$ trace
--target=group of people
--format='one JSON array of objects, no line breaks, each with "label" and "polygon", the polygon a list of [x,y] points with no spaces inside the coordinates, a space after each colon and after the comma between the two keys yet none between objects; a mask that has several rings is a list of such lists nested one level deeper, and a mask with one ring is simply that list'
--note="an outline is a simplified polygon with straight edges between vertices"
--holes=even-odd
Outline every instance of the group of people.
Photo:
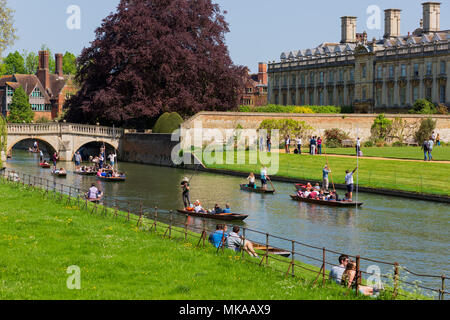
[{"label": "group of people", "polygon": [[[352,259],[351,261],[347,255],[340,255],[338,259],[340,265],[336,266],[333,266],[329,274],[329,279],[335,282],[348,288],[355,288],[357,284],[356,269],[356,264]],[[373,286],[358,285],[359,292],[367,296],[378,296],[380,292],[384,289],[381,281]]]},{"label": "group of people", "polygon": [[227,225],[218,224],[215,231],[209,235],[209,242],[216,248],[220,248],[225,247],[239,253],[242,249],[243,250],[253,257],[258,257],[258,254],[254,251],[253,243],[245,239],[239,235],[240,230],[239,226],[234,226],[231,233],[227,233]]},{"label": "group of people", "polygon": [[[267,190],[267,181],[271,179],[269,177],[267,174],[267,169],[264,165],[263,167],[262,165],[260,173],[261,189],[263,190]],[[256,178],[253,172],[251,172],[247,178],[247,187],[252,188],[257,188],[256,183]]]},{"label": "group of people", "polygon": [[195,204],[191,204],[184,209],[187,211],[191,211],[196,213],[209,214],[227,214],[231,213],[231,209],[228,203],[225,206],[225,208],[221,208],[217,203],[214,206],[214,208],[209,210],[204,208],[201,204],[199,200],[197,200],[193,203]]},{"label": "group of people", "polygon": [[424,152],[424,161],[432,161],[432,153],[434,145],[439,146],[441,145],[440,140],[440,136],[433,131],[432,135],[429,138],[423,141],[422,148]]},{"label": "group of people", "polygon": [[[310,151],[309,152],[310,155],[322,154],[322,149],[323,141],[321,137],[313,136],[311,136],[309,142]],[[296,148],[294,150],[294,154],[302,154],[302,149],[303,141],[301,136],[297,136],[294,140],[295,140],[295,144]],[[290,135],[286,135],[284,140],[285,142],[285,151],[288,155],[290,152],[291,140]]]}]

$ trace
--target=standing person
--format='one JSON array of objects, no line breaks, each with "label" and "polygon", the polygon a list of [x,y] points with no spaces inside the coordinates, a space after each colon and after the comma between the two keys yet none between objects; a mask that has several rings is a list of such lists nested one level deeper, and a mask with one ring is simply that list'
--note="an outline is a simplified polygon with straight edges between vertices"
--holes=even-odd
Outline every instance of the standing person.
[{"label": "standing person", "polygon": [[259,146],[259,150],[262,151],[264,151],[264,142],[263,144],[264,139],[263,136],[260,136]]},{"label": "standing person", "polygon": [[328,191],[329,185],[329,181],[328,176],[330,172],[331,174],[331,170],[329,170],[327,165],[326,164],[323,170],[323,179],[322,188],[327,191]]},{"label": "standing person", "polygon": [[352,194],[354,186],[353,176],[354,172],[359,168],[357,167],[351,172],[348,170],[346,170],[345,182],[347,187],[347,191],[349,195],[349,200],[351,203],[352,199]]},{"label": "standing person", "polygon": [[40,163],[43,163],[44,157],[42,150],[39,150],[40,156],[39,155]]},{"label": "standing person", "polygon": [[78,171],[80,166],[81,160],[82,160],[81,156],[79,152],[76,152],[75,156],[74,157],[76,170]]},{"label": "standing person", "polygon": [[329,274],[329,279],[334,281],[338,284],[341,284],[342,276],[344,272],[349,261],[349,257],[346,255],[340,255],[338,259],[339,263],[339,266],[333,266]]},{"label": "standing person", "polygon": [[94,200],[99,198],[99,196],[101,193],[95,185],[94,182],[91,186],[91,187],[88,192],[87,197],[90,200]]},{"label": "standing person", "polygon": [[182,193],[182,197],[185,208],[187,208],[191,206],[190,197],[189,190],[190,192],[189,179],[186,177],[182,180],[181,185]]},{"label": "standing person", "polygon": [[322,153],[322,141],[321,137],[318,137],[317,142],[318,154],[321,155]]},{"label": "standing person", "polygon": [[267,188],[267,170],[263,165],[260,172],[261,186],[262,184],[261,189],[266,190]]},{"label": "standing person", "polygon": [[117,154],[112,154],[112,153],[108,156],[110,163],[111,167],[114,168],[115,161],[116,155]]},{"label": "standing person", "polygon": [[285,150],[288,155],[290,152],[290,137],[288,134],[285,139]]},{"label": "standing person", "polygon": [[429,160],[427,159],[428,147],[428,141],[425,139],[423,143],[421,148],[423,149],[424,155],[424,161],[425,161]]},{"label": "standing person", "polygon": [[267,146],[267,151],[270,152],[271,152],[271,138],[269,134],[267,137],[267,142],[266,140]]},{"label": "standing person", "polygon": [[361,147],[360,142],[360,137],[358,137],[356,143],[356,155],[358,156],[360,153],[360,145]]},{"label": "standing person", "polygon": [[434,144],[434,142],[432,137],[431,136],[428,142],[428,161],[432,161],[432,152]]},{"label": "standing person", "polygon": [[33,147],[33,151],[37,152],[38,150],[38,145],[37,141],[34,141]]},{"label": "standing person", "polygon": [[317,137],[313,136],[310,143],[311,143],[311,154],[314,155],[316,154],[316,143],[317,143],[315,138]]},{"label": "standing person", "polygon": [[53,163],[53,171],[57,171],[56,170],[57,161],[59,160],[59,156],[58,156],[57,152],[54,152],[54,153],[51,158],[51,159]]},{"label": "standing person", "polygon": [[101,169],[103,168],[103,164],[104,160],[103,153],[101,153],[98,158],[99,164],[99,168]]},{"label": "standing person", "polygon": [[301,152],[302,140],[301,136],[298,136],[296,139],[297,149],[298,147],[298,152],[301,156]]},{"label": "standing person", "polygon": [[439,132],[436,137],[436,146],[441,146],[440,139],[440,137]]},{"label": "standing person", "polygon": [[436,135],[434,131],[433,131],[430,139],[433,140],[433,143],[437,142],[436,141]]}]

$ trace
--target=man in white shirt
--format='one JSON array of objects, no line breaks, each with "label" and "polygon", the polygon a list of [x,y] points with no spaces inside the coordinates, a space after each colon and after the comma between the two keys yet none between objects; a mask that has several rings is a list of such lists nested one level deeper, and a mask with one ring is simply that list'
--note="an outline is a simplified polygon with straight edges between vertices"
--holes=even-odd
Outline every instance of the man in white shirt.
[{"label": "man in white shirt", "polygon": [[116,156],[115,154],[111,154],[108,156],[111,166],[114,167],[115,160]]},{"label": "man in white shirt", "polygon": [[345,182],[347,187],[347,191],[349,194],[349,201],[352,201],[352,194],[354,185],[353,176],[354,172],[358,169],[357,167],[351,172],[348,170],[346,170]]},{"label": "man in white shirt", "polygon": [[268,189],[267,188],[267,169],[263,166],[261,169],[260,174],[261,184],[262,186],[260,187],[264,190]]},{"label": "man in white shirt", "polygon": [[294,140],[296,140],[296,142],[299,154],[301,154],[301,149],[302,141],[301,137],[298,137]]},{"label": "man in white shirt", "polygon": [[98,189],[95,185],[96,184],[92,184],[91,187],[88,192],[88,199],[96,199],[98,198],[100,193]]},{"label": "man in white shirt", "polygon": [[432,159],[432,152],[434,144],[433,137],[430,137],[428,143],[428,150],[427,148],[428,156],[428,161],[431,161]]},{"label": "man in white shirt", "polygon": [[344,272],[349,261],[349,257],[346,255],[341,255],[338,260],[340,265],[338,266],[333,266],[331,270],[329,275],[329,279],[336,282],[337,284],[341,284],[342,276]]}]

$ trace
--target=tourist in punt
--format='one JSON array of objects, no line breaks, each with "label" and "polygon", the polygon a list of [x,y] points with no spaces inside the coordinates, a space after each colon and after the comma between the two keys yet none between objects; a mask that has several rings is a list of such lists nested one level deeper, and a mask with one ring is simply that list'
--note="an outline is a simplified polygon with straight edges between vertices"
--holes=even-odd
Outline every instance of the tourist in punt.
[{"label": "tourist in punt", "polygon": [[42,150],[39,150],[40,156],[40,157],[39,160],[40,158],[40,163],[43,163],[44,157]]},{"label": "tourist in punt", "polygon": [[98,158],[99,167],[102,168],[103,168],[104,159],[103,154],[100,154]]},{"label": "tourist in punt", "polygon": [[359,168],[357,167],[351,172],[348,170],[346,170],[345,182],[347,187],[347,191],[349,194],[349,198],[351,202],[352,199],[352,194],[354,186],[353,175],[356,171]]},{"label": "tourist in punt", "polygon": [[316,189],[313,189],[310,193],[308,197],[311,199],[316,199],[318,197],[319,193]]},{"label": "tourist in punt", "polygon": [[194,211],[197,213],[201,213],[206,214],[207,212],[202,206],[199,200],[197,200],[194,204]]},{"label": "tourist in punt", "polygon": [[218,224],[216,226],[216,231],[210,234],[209,238],[209,242],[217,248],[218,248],[222,247],[227,238],[227,233],[226,235],[227,227],[226,225]]},{"label": "tourist in punt", "polygon": [[[342,275],[341,284],[348,288],[348,289],[356,287],[356,283],[357,279],[356,274],[356,263],[351,260],[347,264],[345,270]],[[358,291],[362,294],[366,296],[378,296],[380,291],[383,289],[382,284],[378,284],[373,287],[369,286],[361,285],[358,286]]]},{"label": "tourist in punt", "polygon": [[255,177],[253,172],[251,172],[247,178],[248,182],[248,185],[246,185],[250,188],[255,188]]},{"label": "tourist in punt", "polygon": [[93,199],[98,199],[101,193],[98,189],[94,183],[91,186],[91,187],[88,192],[88,199],[92,200]]},{"label": "tourist in punt", "polygon": [[317,147],[319,156],[320,155],[322,154],[322,141],[321,137],[318,137],[317,142]]},{"label": "tourist in punt", "polygon": [[190,199],[189,190],[190,192],[189,180],[186,176],[182,181],[181,184],[182,194],[182,198],[184,205],[185,209],[186,208],[190,205]]},{"label": "tourist in punt", "polygon": [[298,155],[299,153],[301,156],[301,151],[302,141],[301,136],[299,136],[295,139],[296,141],[298,151]]},{"label": "tourist in punt", "polygon": [[51,159],[53,163],[53,170],[56,171],[56,168],[57,162],[59,159],[57,152],[53,152],[55,153],[53,154]]},{"label": "tourist in punt", "polygon": [[222,213],[231,213],[231,210],[229,204],[226,204],[225,206],[225,210],[224,208]]},{"label": "tourist in punt", "polygon": [[232,230],[233,230],[228,236],[226,242],[226,247],[236,252],[240,252],[242,249],[246,252],[251,256],[257,258],[258,256],[253,247],[253,243],[249,241],[242,238],[239,234],[240,230],[239,226],[234,226]]},{"label": "tourist in punt", "polygon": [[320,184],[318,183],[316,183],[314,188],[316,191],[320,191],[321,189]]},{"label": "tourist in punt", "polygon": [[267,151],[270,152],[271,152],[271,138],[268,134],[266,142],[267,146]]},{"label": "tourist in punt", "polygon": [[309,197],[311,193],[311,189],[309,188],[307,188],[303,193],[303,197],[305,198],[309,198]]},{"label": "tourist in punt", "polygon": [[326,197],[324,193],[324,190],[320,190],[318,197],[319,200],[325,200]]},{"label": "tourist in punt", "polygon": [[108,158],[110,162],[111,167],[114,167],[116,155],[114,154],[109,154]]},{"label": "tourist in punt", "polygon": [[66,172],[64,168],[60,168],[57,172],[59,174],[66,174]]},{"label": "tourist in punt", "polygon": [[267,170],[263,165],[260,172],[261,185],[261,189],[266,190],[267,188],[267,181],[268,177],[267,174]]},{"label": "tourist in punt", "polygon": [[331,174],[331,170],[329,170],[327,165],[325,165],[323,171],[323,175],[322,188],[323,188],[327,191],[328,191],[329,185],[329,180],[328,176],[330,172]]},{"label": "tourist in punt", "polygon": [[343,200],[341,201],[346,202],[352,202],[352,198],[351,200],[349,193],[346,193]]},{"label": "tourist in punt", "polygon": [[346,255],[340,255],[338,259],[339,263],[339,265],[337,266],[333,266],[329,274],[329,279],[336,282],[337,284],[341,284],[342,282],[342,277],[347,265],[349,261],[349,257]]},{"label": "tourist in punt", "polygon": [[76,152],[74,158],[76,171],[78,171],[80,167],[81,160],[82,160],[81,156],[79,152]]},{"label": "tourist in punt", "polygon": [[223,213],[223,211],[218,204],[215,204],[214,208],[211,213],[215,214],[219,214]]},{"label": "tourist in punt", "polygon": [[290,137],[288,134],[285,138],[285,151],[288,155],[290,152]]}]

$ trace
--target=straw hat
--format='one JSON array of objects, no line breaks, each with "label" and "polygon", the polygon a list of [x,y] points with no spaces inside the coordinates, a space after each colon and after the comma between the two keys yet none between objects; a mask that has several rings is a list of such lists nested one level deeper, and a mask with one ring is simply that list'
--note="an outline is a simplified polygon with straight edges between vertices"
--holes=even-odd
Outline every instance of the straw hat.
[{"label": "straw hat", "polygon": [[184,177],[183,180],[184,182],[188,182],[190,180],[186,177]]}]

